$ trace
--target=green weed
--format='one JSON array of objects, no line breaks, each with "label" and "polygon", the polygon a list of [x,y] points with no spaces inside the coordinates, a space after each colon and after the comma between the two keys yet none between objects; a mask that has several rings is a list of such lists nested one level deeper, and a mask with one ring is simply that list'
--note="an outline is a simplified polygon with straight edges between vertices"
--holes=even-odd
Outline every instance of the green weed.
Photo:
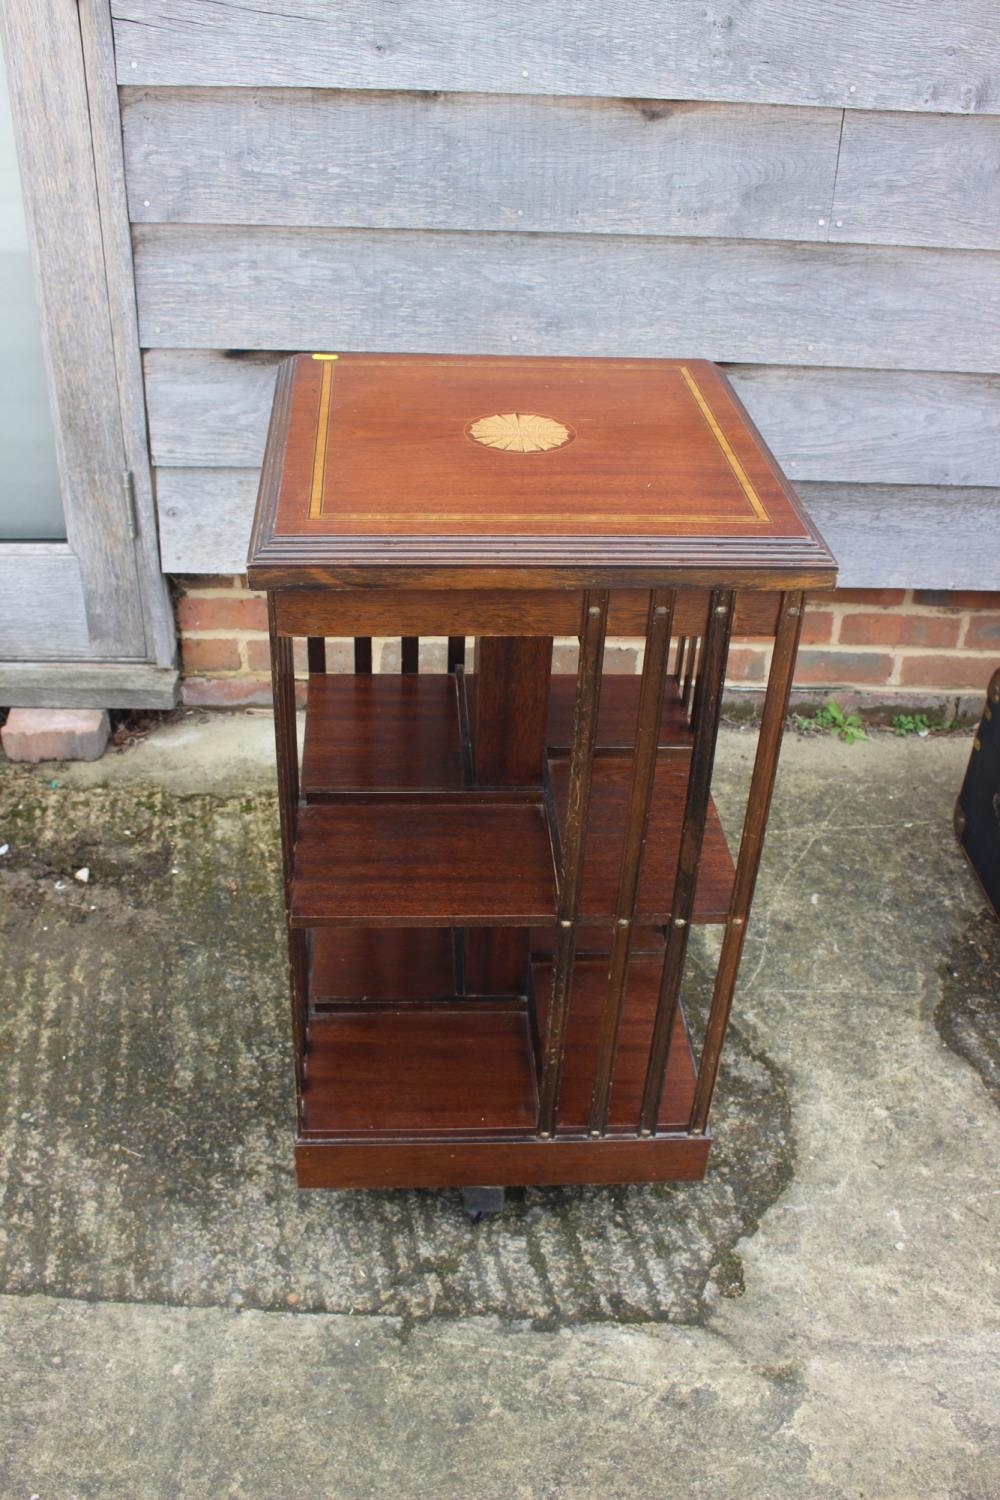
[{"label": "green weed", "polygon": [[795,727],[802,732],[817,732],[830,734],[850,744],[869,738],[857,713],[847,713],[834,701],[832,700],[818,709],[812,717],[797,715],[792,716]]},{"label": "green weed", "polygon": [[931,726],[926,715],[920,712],[912,714],[901,713],[893,716],[891,722],[895,734],[900,737],[914,735],[925,736],[930,733]]}]

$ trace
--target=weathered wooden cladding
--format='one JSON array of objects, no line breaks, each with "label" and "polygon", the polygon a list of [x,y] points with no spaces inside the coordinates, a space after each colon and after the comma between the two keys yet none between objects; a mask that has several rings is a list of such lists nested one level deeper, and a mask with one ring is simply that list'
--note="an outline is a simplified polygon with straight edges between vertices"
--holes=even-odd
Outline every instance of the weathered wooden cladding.
[{"label": "weathered wooden cladding", "polygon": [[830,233],[830,241],[995,249],[1000,233],[1000,121],[997,115],[960,117],[937,114],[922,116],[894,113],[848,114],[845,118]]},{"label": "weathered wooden cladding", "polygon": [[143,222],[685,236],[987,248],[1000,247],[1000,118],[868,112],[652,100],[306,90],[124,89],[121,97],[131,219]]},{"label": "weathered wooden cladding", "polygon": [[657,355],[690,351],[732,364],[733,383],[837,554],[845,586],[965,588],[981,584],[981,539],[997,530],[1000,292],[997,262],[1000,41],[989,0],[961,0],[945,14],[888,0],[836,10],[816,0],[753,0],[720,20],[688,0],[664,12],[644,0],[623,15],[586,0],[568,28],[564,9],[482,11],[449,3],[328,7],[316,0],[218,6],[211,0],[112,0],[150,417],[165,567],[176,572],[242,570],[276,350],[310,348]]},{"label": "weathered wooden cladding", "polygon": [[644,0],[620,9],[600,0],[582,0],[569,15],[559,0],[542,0],[530,10],[507,2],[484,9],[443,0],[399,4],[384,0],[345,0],[333,13],[324,0],[243,0],[223,6],[206,0],[112,0],[120,83],[137,85],[392,89],[729,100],[981,114],[1000,107],[1000,41],[991,0],[952,0],[945,22],[934,27],[928,7],[881,0],[831,8],[824,0],[751,0],[720,14],[696,0],[676,0],[669,8]]},{"label": "weathered wooden cladding", "polygon": [[[793,480],[920,485],[990,485],[1000,474],[1000,376],[941,375],[906,371],[731,366],[726,373],[783,469]],[[147,399],[153,460],[160,466],[252,467],[261,462],[279,354],[253,353],[231,358],[218,351],[154,349],[145,354]]]},{"label": "weathered wooden cladding", "polygon": [[[42,660],[49,655],[60,624],[66,631],[70,657],[83,653],[95,660],[143,659],[148,653],[137,550],[123,501],[122,474],[127,465],[121,392],[105,256],[111,217],[101,215],[102,185],[107,188],[107,139],[93,113],[103,101],[88,100],[88,82],[80,57],[80,20],[76,12],[31,1],[4,10],[4,46],[9,68],[9,109],[18,147],[26,224],[31,249],[59,484],[66,503],[64,520],[76,571],[67,568],[59,551],[33,552],[30,569],[18,579],[18,594],[40,584],[51,602],[72,571],[71,608],[42,613],[40,599],[12,622],[16,632],[11,656],[32,655],[37,628]],[[60,118],[57,150],[52,135],[38,127],[38,116],[52,113]],[[153,612],[158,583],[144,575]],[[81,603],[86,624],[85,641],[79,630]],[[78,417],[82,401],[86,404],[86,421]]]},{"label": "weathered wooden cladding", "polygon": [[[79,560],[64,543],[0,542],[0,660],[13,659],[23,651],[25,639],[30,640],[33,657],[37,660],[63,661],[75,658],[85,659],[91,654],[85,595]],[[52,618],[50,590],[58,588],[62,608],[58,618]]]},{"label": "weathered wooden cladding", "polygon": [[[914,587],[945,589],[981,588],[983,538],[995,536],[1000,512],[1000,489],[805,483],[796,486],[838,562],[840,585],[855,588]],[[238,573],[244,571],[259,477],[257,469],[162,468],[157,472],[161,557],[166,573]]]},{"label": "weathered wooden cladding", "polygon": [[689,349],[718,362],[992,372],[1000,340],[1000,255],[992,265],[984,252],[797,244],[768,241],[499,233],[487,234],[236,226],[136,225],[134,231],[140,338],[145,346],[182,348],[303,349],[463,352],[656,357]]},{"label": "weathered wooden cladding", "polygon": [[132,217],[135,222],[226,224],[713,236],[824,240],[834,188],[842,112],[774,107],[546,97],[282,90],[128,90],[123,93],[123,124]]},{"label": "weathered wooden cladding", "polygon": [[982,588],[984,544],[991,559],[996,556],[996,541],[1000,527],[1000,488],[926,488],[906,486],[858,486],[808,483],[796,486],[811,515],[841,566],[838,580],[841,586],[859,589],[906,588],[973,589]]}]

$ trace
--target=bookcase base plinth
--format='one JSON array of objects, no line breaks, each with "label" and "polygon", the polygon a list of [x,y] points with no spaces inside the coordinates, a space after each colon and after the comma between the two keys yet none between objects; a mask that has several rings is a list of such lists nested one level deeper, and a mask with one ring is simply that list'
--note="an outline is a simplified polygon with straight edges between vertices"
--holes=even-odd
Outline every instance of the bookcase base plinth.
[{"label": "bookcase base plinth", "polygon": [[297,1182],[300,1188],[348,1189],[495,1186],[536,1186],[697,1181],[705,1176],[710,1146],[709,1136],[661,1135],[645,1139],[575,1139],[498,1141],[346,1142],[297,1140],[295,1151]]}]

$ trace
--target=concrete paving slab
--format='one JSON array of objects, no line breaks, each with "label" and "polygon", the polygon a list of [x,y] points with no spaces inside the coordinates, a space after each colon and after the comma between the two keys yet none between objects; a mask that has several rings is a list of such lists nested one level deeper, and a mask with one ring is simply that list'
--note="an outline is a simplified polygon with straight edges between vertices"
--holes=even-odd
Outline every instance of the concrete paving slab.
[{"label": "concrete paving slab", "polygon": [[652,1325],[535,1332],[485,1319],[431,1321],[405,1334],[396,1320],[56,1302],[46,1298],[0,1299],[0,1323],[13,1375],[0,1392],[4,1495],[57,1500],[296,1500],[307,1494],[330,1500],[439,1496],[444,1500],[678,1500],[919,1500],[993,1500],[997,1470],[995,1387],[1000,1368],[1000,1343],[995,1333],[941,1343],[817,1342],[798,1357],[764,1361],[743,1341],[697,1329]]},{"label": "concrete paving slab", "polygon": [[[1000,1491],[1000,1316],[997,1269],[999,1112],[987,1086],[997,1048],[1000,936],[950,836],[951,809],[969,742],[787,740],[720,1106],[710,1179],[700,1187],[522,1193],[501,1220],[469,1227],[454,1194],[298,1194],[291,1185],[287,1068],[268,740],[245,757],[227,720],[213,761],[213,721],[159,760],[154,736],[140,778],[126,754],[93,766],[0,775],[0,910],[3,1109],[0,1274],[5,1379],[0,1385],[0,1496],[318,1496],[815,1497],[819,1500],[993,1500]],[[720,765],[722,810],[731,822],[753,739],[725,733]]]}]

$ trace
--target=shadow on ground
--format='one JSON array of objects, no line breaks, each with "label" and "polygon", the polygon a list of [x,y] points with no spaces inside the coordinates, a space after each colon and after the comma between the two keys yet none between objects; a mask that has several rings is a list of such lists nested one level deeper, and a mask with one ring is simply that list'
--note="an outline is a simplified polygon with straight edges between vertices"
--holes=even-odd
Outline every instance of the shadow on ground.
[{"label": "shadow on ground", "polygon": [[534,1189],[511,1192],[505,1214],[472,1227],[457,1192],[306,1193],[295,1190],[291,1153],[291,1082],[273,797],[180,796],[135,786],[75,790],[11,770],[0,781],[0,837],[11,845],[2,865],[1,1065],[11,1078],[2,1130],[4,1239],[0,1256],[0,1290],[108,1300],[386,1314],[405,1319],[485,1313],[544,1326],[570,1322],[698,1321],[707,1283],[724,1296],[742,1292],[742,1268],[733,1246],[754,1227],[792,1173],[789,1106],[778,1070],[735,1032],[728,1054],[711,1173],[705,1184],[598,1189]]}]

